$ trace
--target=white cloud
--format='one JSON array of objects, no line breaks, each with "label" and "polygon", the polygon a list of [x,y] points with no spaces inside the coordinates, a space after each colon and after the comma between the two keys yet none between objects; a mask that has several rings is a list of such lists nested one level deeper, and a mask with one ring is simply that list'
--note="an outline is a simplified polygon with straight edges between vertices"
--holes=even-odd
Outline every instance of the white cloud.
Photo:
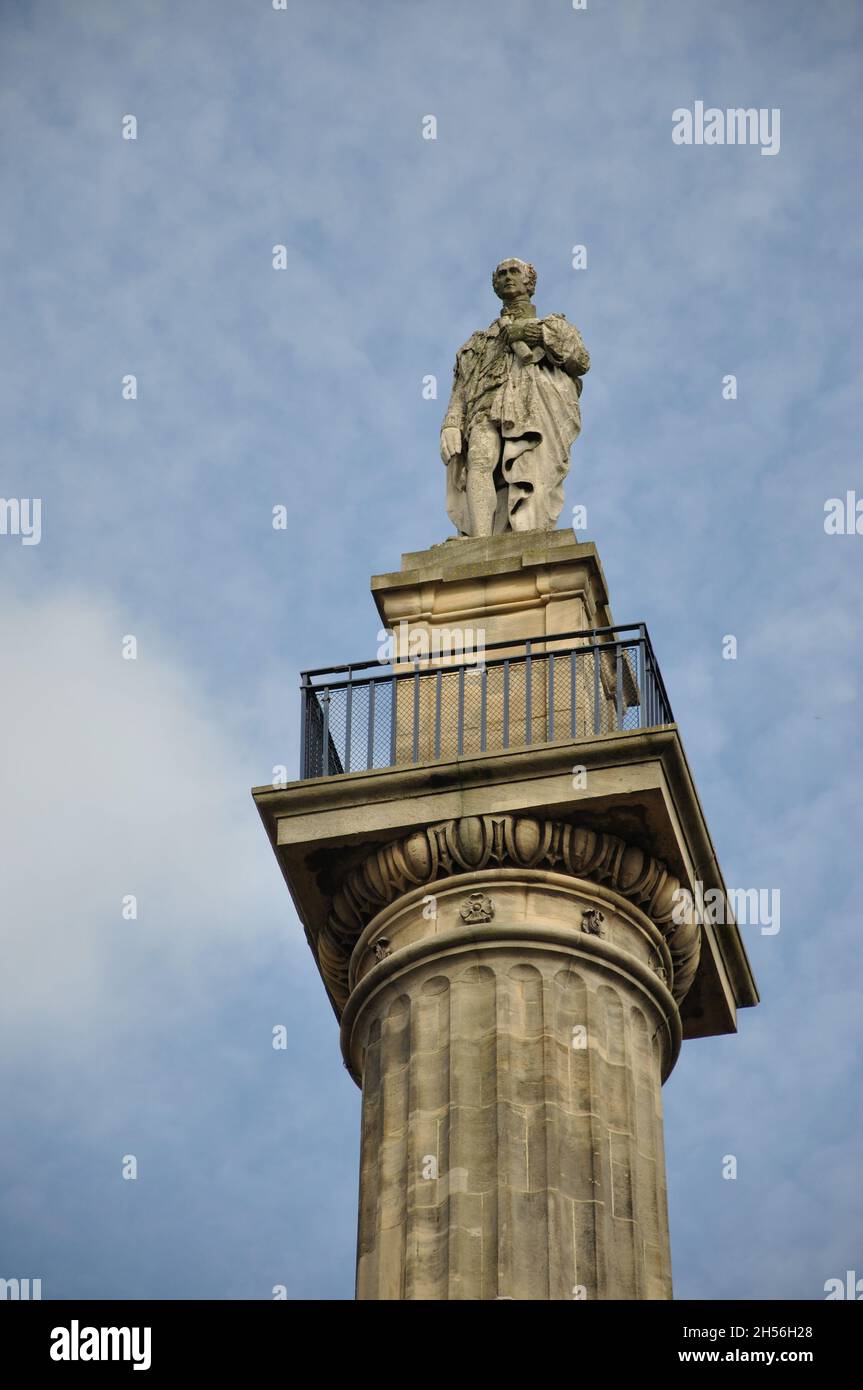
[{"label": "white cloud", "polygon": [[[196,685],[193,653],[167,652],[157,633],[96,593],[66,591],[38,599],[7,600],[0,614],[0,647],[5,655],[0,792],[2,845],[3,1023],[11,1042],[3,1050],[7,1062],[22,1041],[61,1028],[92,1049],[146,1019],[154,1009],[182,1004],[194,1011],[236,971],[251,970],[286,940],[306,951],[299,930],[274,937],[273,904],[291,917],[276,867],[248,791],[256,777],[222,712]],[[122,659],[122,637],[132,631],[138,638],[138,659]],[[121,905],[125,894],[137,896],[138,920],[123,920]]]}]

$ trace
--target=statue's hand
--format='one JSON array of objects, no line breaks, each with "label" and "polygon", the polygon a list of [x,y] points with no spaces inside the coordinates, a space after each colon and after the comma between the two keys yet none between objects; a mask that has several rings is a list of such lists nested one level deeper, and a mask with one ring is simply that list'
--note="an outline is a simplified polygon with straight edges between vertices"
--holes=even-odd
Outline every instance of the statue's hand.
[{"label": "statue's hand", "polygon": [[442,429],[441,433],[440,450],[443,463],[447,466],[453,457],[459,455],[462,451],[462,437],[460,428],[449,426]]},{"label": "statue's hand", "polygon": [[509,346],[519,342],[524,342],[532,348],[541,343],[541,324],[535,319],[524,318],[503,326],[503,336],[505,343]]},{"label": "statue's hand", "polygon": [[502,333],[504,341],[508,346],[512,346],[515,342],[525,341],[526,320],[517,320],[504,326]]},{"label": "statue's hand", "polygon": [[524,341],[532,348],[541,344],[542,338],[542,328],[540,322],[530,319],[523,321],[521,326],[523,330],[522,336]]}]

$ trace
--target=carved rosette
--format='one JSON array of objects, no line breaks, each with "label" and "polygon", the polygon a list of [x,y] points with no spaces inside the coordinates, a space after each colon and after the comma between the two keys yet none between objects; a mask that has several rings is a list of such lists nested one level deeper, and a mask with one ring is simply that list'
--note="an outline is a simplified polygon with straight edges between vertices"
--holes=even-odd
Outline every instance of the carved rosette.
[{"label": "carved rosette", "polygon": [[492,900],[486,895],[478,891],[470,894],[467,900],[461,904],[460,915],[465,924],[483,924],[491,921],[494,916],[495,910]]},{"label": "carved rosette", "polygon": [[408,891],[441,878],[495,867],[546,868],[607,886],[640,907],[660,929],[669,949],[673,967],[672,993],[678,1004],[686,995],[697,970],[700,948],[700,929],[697,923],[676,923],[673,918],[680,881],[668,872],[666,864],[615,836],[556,820],[504,815],[487,815],[449,820],[422,829],[379,848],[350,872],[332,901],[330,913],[317,941],[320,970],[340,1010],[349,997],[348,968],[352,951],[366,924],[383,908]]}]

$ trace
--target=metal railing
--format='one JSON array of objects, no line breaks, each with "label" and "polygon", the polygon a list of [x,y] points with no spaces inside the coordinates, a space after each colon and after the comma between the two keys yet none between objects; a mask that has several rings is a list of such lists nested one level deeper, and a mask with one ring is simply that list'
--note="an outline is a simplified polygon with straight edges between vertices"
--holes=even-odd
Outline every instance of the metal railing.
[{"label": "metal railing", "polygon": [[388,666],[373,660],[301,673],[301,775],[302,779],[521,748],[673,723],[672,711],[644,623],[491,643],[480,649],[412,660],[395,658]]}]

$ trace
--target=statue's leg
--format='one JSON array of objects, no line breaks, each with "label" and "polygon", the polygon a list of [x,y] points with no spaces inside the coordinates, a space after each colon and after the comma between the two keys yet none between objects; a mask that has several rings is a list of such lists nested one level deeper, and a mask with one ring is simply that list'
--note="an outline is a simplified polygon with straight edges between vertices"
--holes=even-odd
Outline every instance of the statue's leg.
[{"label": "statue's leg", "polygon": [[472,536],[491,536],[497,501],[493,477],[500,455],[501,438],[498,430],[487,416],[473,424],[468,444],[466,493]]}]

